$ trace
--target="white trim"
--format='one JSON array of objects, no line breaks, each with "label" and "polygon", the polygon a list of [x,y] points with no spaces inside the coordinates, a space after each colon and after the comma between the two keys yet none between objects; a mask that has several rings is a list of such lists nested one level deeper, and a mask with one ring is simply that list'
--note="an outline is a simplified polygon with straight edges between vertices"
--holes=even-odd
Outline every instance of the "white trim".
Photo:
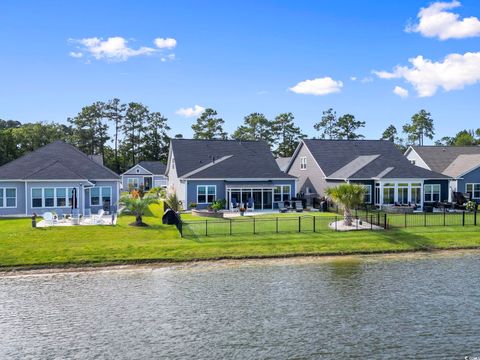
[{"label": "white trim", "polygon": [[[406,158],[410,152],[408,151],[410,150],[414,152],[423,162],[426,166],[428,170],[432,171],[430,167],[427,163],[418,153],[412,146],[409,146],[405,152],[404,155]],[[413,164],[415,166],[420,167],[422,167],[417,164]]]},{"label": "white trim", "polygon": [[[65,186],[47,187],[49,186],[43,187],[36,187],[34,186],[30,188],[30,208],[33,212],[36,209],[53,209],[57,208],[60,209],[64,209],[71,208],[69,201],[70,196],[69,189],[77,188],[77,197],[78,195],[78,187],[74,186]],[[66,193],[65,196],[66,206],[56,206],[57,198],[57,189],[65,189]],[[40,207],[33,206],[33,190],[41,190],[41,196],[42,206]],[[45,189],[53,189],[53,206],[45,206]],[[24,195],[28,198],[27,194]],[[39,198],[34,198],[37,199]]]},{"label": "white trim", "polygon": [[367,186],[369,190],[368,191],[369,200],[368,202],[364,201],[364,203],[372,204],[373,203],[372,194],[372,185],[370,184],[360,184],[366,188]]},{"label": "white trim", "polygon": [[[434,193],[434,187],[437,187],[437,185],[439,189],[438,193],[439,197],[438,201],[440,202],[441,200],[441,184],[423,184],[423,194],[424,202],[432,202],[437,201],[433,199]],[[426,189],[427,187],[431,188],[430,193],[430,200],[427,200],[426,197],[427,193]]]},{"label": "white trim", "polygon": [[[197,204],[209,204],[213,203],[213,201],[217,200],[217,185],[206,184],[204,185],[197,185],[197,189],[196,196]],[[205,187],[205,202],[199,202],[199,187]],[[214,198],[212,202],[208,202],[208,195],[209,197],[208,188],[210,187],[214,187],[215,191]]]},{"label": "white trim", "polygon": [[300,170],[302,171],[306,171],[307,169],[307,156],[302,156],[298,159],[300,159]]},{"label": "white trim", "polygon": [[[144,170],[147,174],[152,174],[153,176],[153,173],[152,173],[140,165],[138,164],[137,164],[132,167],[128,169],[128,170],[121,174],[121,176],[128,175],[136,175],[134,174],[128,174],[129,171],[133,170],[137,167],[138,167]],[[137,172],[137,175],[141,175],[143,174],[138,174]]]}]

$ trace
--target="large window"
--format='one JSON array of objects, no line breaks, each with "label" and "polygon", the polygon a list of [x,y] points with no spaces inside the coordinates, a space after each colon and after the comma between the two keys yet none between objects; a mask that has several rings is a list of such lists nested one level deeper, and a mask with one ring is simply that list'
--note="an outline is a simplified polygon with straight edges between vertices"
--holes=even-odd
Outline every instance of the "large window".
[{"label": "large window", "polygon": [[372,186],[370,185],[364,185],[365,190],[364,199],[364,203],[367,204],[371,203],[372,201]]},{"label": "large window", "polygon": [[471,195],[474,200],[475,199],[480,199],[480,183],[468,183],[470,184],[466,184],[466,193],[472,194]]},{"label": "large window", "polygon": [[302,170],[306,170],[307,168],[307,158],[305,157],[300,157],[300,169]]},{"label": "large window", "polygon": [[127,187],[130,188],[139,188],[139,183],[138,178],[127,178]]},{"label": "large window", "polygon": [[289,201],[290,199],[290,195],[291,189],[290,185],[279,185],[274,187],[274,201],[276,202],[285,201]]},{"label": "large window", "polygon": [[12,208],[16,207],[16,188],[0,188],[0,208]]},{"label": "large window", "polygon": [[102,205],[106,202],[110,202],[111,204],[111,187],[94,187],[90,189],[90,205],[93,206],[98,206]]},{"label": "large window", "polygon": [[197,203],[200,204],[208,204],[213,202],[216,198],[216,185],[201,185],[197,186]]},{"label": "large window", "polygon": [[401,204],[408,204],[409,200],[408,199],[408,194],[409,184],[407,183],[399,183],[398,186],[398,203]]},{"label": "large window", "polygon": [[395,202],[395,184],[393,183],[385,183],[383,189],[383,204],[387,205],[390,204],[394,204]]},{"label": "large window", "polygon": [[[72,206],[72,192],[73,188],[59,187],[55,188],[31,188],[32,208],[64,208]],[[78,192],[77,194],[77,200],[78,198]]]},{"label": "large window", "polygon": [[440,184],[427,184],[425,185],[424,186],[424,201],[427,202],[435,202],[440,201]]},{"label": "large window", "polygon": [[420,204],[421,202],[421,183],[412,183],[411,186],[411,202],[414,204]]}]

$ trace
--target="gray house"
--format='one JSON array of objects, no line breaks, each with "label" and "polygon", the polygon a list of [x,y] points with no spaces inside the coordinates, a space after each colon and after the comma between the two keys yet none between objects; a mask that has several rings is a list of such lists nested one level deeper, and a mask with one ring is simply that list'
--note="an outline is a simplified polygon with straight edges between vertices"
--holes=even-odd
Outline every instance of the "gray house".
[{"label": "gray house", "polygon": [[232,209],[241,204],[245,206],[252,205],[254,210],[271,210],[278,207],[281,202],[290,200],[296,193],[296,178],[280,170],[266,142],[262,141],[209,140],[171,139],[170,148],[166,174],[169,180],[169,185],[177,194],[185,209],[192,203],[197,203],[199,208],[206,208],[215,200],[225,199],[227,208]]},{"label": "gray house", "polygon": [[159,161],[142,161],[122,174],[122,188],[125,192],[132,188],[137,189],[142,186],[145,190],[149,190],[153,187],[166,187],[168,183],[167,178],[165,174],[166,170],[166,165]]},{"label": "gray house", "polygon": [[108,211],[114,211],[119,200],[120,178],[117,174],[72,146],[60,141],[56,141],[23,156],[0,167],[0,216],[41,214],[47,211],[54,211],[60,214],[71,214],[72,202],[82,215],[87,209],[94,213],[103,208]]},{"label": "gray house", "polygon": [[287,168],[287,173],[299,179],[298,188],[307,198],[322,197],[326,188],[346,182],[363,184],[366,188],[365,203],[374,204],[380,206],[389,206],[397,204],[415,204],[423,207],[424,203],[434,203],[448,199],[448,185],[449,177],[414,165],[400,153],[392,142],[381,140],[310,140],[304,139],[298,146]]},{"label": "gray house", "polygon": [[414,164],[420,167],[441,173],[451,178],[450,184],[449,199],[453,200],[453,192],[469,193],[475,202],[480,202],[480,146],[460,146],[456,147],[432,146],[410,146],[404,155]]}]

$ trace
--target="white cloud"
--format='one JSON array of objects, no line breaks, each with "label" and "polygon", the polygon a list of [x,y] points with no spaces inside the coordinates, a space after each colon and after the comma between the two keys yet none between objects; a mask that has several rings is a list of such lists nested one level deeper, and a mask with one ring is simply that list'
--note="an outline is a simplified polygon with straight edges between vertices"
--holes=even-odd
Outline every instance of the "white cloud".
[{"label": "white cloud", "polygon": [[409,96],[409,94],[408,90],[404,88],[399,86],[395,86],[393,93],[401,97],[401,98],[405,98]]},{"label": "white cloud", "polygon": [[96,37],[73,40],[70,41],[81,45],[81,49],[98,60],[117,61],[125,61],[132,57],[149,55],[153,54],[156,50],[150,47],[142,47],[135,49],[128,47],[128,42],[125,38],[116,36],[118,37],[110,37],[105,40]]},{"label": "white cloud", "polygon": [[447,91],[462,89],[467,85],[472,85],[480,81],[480,52],[473,53],[469,52],[463,54],[449,54],[441,61],[436,62],[425,58],[421,56],[409,59],[411,66],[396,66],[392,72],[380,71],[373,71],[377,76],[384,79],[402,78],[413,85],[417,93],[421,97],[426,97],[433,96],[440,87]]},{"label": "white cloud", "polygon": [[317,78],[312,80],[307,80],[300,82],[294,86],[288,89],[298,94],[307,94],[320,96],[329,94],[334,93],[340,92],[343,85],[342,81],[338,81],[334,80],[330,77],[325,77],[321,78]]},{"label": "white cloud", "polygon": [[357,79],[357,77],[353,76],[351,76],[350,79],[352,81],[356,81]]},{"label": "white cloud", "polygon": [[74,58],[81,58],[83,57],[83,53],[81,52],[75,52],[73,51],[69,53],[69,57],[70,56]]},{"label": "white cloud", "polygon": [[170,49],[175,48],[175,47],[177,43],[176,39],[172,38],[156,38],[154,41],[154,43],[158,48],[163,49]]},{"label": "white cloud", "polygon": [[163,62],[176,60],[175,59],[175,54],[171,53],[173,54],[169,54],[166,56],[161,58],[162,63]]},{"label": "white cloud", "polygon": [[455,0],[451,2],[436,2],[425,8],[421,8],[417,16],[419,20],[418,24],[408,25],[405,29],[406,32],[417,32],[426,37],[437,37],[442,40],[453,38],[464,38],[480,36],[480,20],[473,16],[460,19],[460,15],[449,11],[462,5],[459,1]]},{"label": "white cloud", "polygon": [[360,80],[362,84],[363,83],[369,83],[373,82],[373,78],[369,76],[367,77],[365,77]]},{"label": "white cloud", "polygon": [[193,106],[195,107],[181,108],[176,111],[176,115],[177,114],[184,117],[193,117],[201,115],[205,110],[205,108],[201,106],[197,105]]}]

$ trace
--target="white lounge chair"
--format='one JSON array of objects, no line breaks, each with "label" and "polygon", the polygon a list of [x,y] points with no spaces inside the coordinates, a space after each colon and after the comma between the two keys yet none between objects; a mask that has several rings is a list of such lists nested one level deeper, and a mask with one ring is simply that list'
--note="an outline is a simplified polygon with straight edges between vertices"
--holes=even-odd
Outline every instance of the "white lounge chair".
[{"label": "white lounge chair", "polygon": [[53,213],[49,212],[45,212],[42,216],[45,223],[49,225],[49,226],[53,226]]},{"label": "white lounge chair", "polygon": [[103,217],[105,213],[106,212],[102,209],[100,209],[96,215],[92,215],[91,218],[90,222],[93,224],[99,224],[103,223]]},{"label": "white lounge chair", "polygon": [[245,210],[250,211],[252,211],[253,213],[254,209],[254,203],[252,198],[249,198],[247,204],[247,209]]}]

